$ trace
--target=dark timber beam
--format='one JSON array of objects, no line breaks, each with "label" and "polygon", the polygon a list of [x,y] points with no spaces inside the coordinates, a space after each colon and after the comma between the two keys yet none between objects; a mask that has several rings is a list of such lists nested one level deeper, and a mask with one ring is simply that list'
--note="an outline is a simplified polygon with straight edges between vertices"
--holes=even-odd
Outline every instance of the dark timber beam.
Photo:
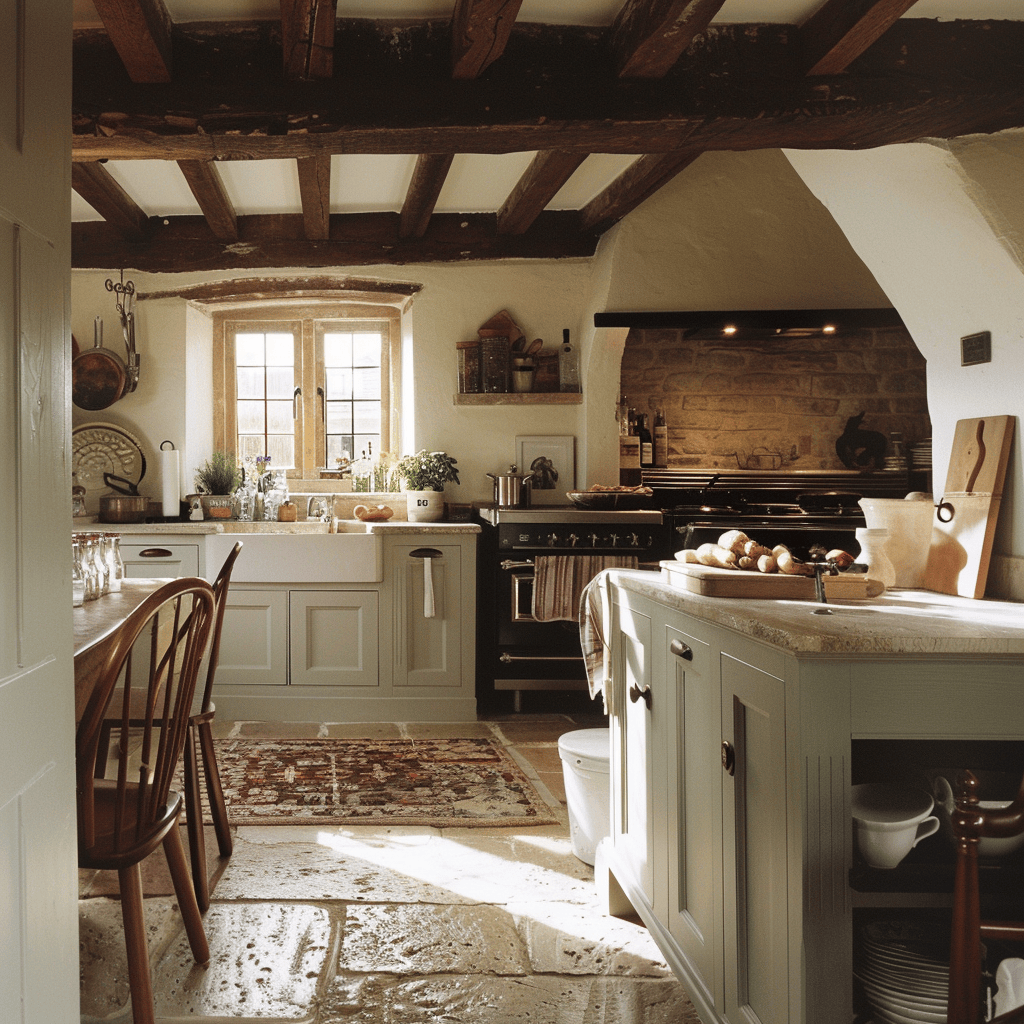
[{"label": "dark timber beam", "polygon": [[581,230],[602,233],[625,216],[694,161],[700,155],[699,151],[646,155],[636,161],[579,212]]},{"label": "dark timber beam", "polygon": [[301,81],[332,78],[333,70],[333,59],[336,16],[336,0],[280,0],[283,63],[285,76],[292,80]]},{"label": "dark timber beam", "polygon": [[475,79],[504,52],[523,0],[457,0],[451,24],[452,58],[452,78],[457,79]]},{"label": "dark timber beam", "polygon": [[625,78],[661,78],[668,72],[697,36],[703,33],[726,0],[626,0],[612,26],[611,45],[619,75]]},{"label": "dark timber beam", "polygon": [[527,231],[547,205],[586,158],[586,154],[549,151],[538,153],[497,214],[497,229],[499,234],[521,234]]},{"label": "dark timber beam", "polygon": [[901,18],[917,0],[829,0],[803,24],[800,35],[809,75],[828,75],[842,72]]},{"label": "dark timber beam", "polygon": [[233,243],[216,239],[202,217],[152,218],[149,223],[150,233],[144,242],[128,243],[109,223],[85,222],[72,224],[72,265],[77,268],[104,268],[123,266],[151,272],[174,272],[186,267],[192,270],[254,269],[299,266],[307,268],[510,259],[547,259],[587,257],[595,254],[597,235],[579,231],[576,213],[545,212],[524,235],[497,235],[495,214],[435,214],[423,239],[402,239],[399,235],[399,214],[356,214],[331,216],[329,239],[311,242],[305,238],[301,215],[266,215],[238,217],[239,239]]},{"label": "dark timber beam", "polygon": [[232,204],[215,165],[210,161],[183,160],[178,161],[178,165],[201,209],[211,230],[216,238],[226,240],[237,239],[237,218]]},{"label": "dark timber beam", "polygon": [[[722,26],[706,34],[664,80],[621,80],[610,69],[599,42],[571,34],[562,61],[553,60],[554,42],[535,26],[519,40],[515,65],[497,61],[481,79],[454,82],[438,75],[430,59],[439,43],[428,35],[419,61],[414,33],[407,38],[413,52],[406,65],[388,67],[388,48],[346,55],[346,63],[363,60],[347,77],[325,82],[289,83],[239,41],[230,61],[208,51],[208,39],[194,57],[197,70],[160,89],[126,86],[103,61],[76,54],[72,126],[74,159],[288,159],[328,153],[503,153],[545,151],[642,154],[694,149],[739,151],[766,148],[860,148],[1024,127],[1024,22],[952,22],[902,18],[856,61],[856,71],[835,78],[808,76],[792,26]],[[176,38],[176,65],[185,46]]]},{"label": "dark timber beam", "polygon": [[73,163],[72,168],[72,187],[77,194],[97,211],[122,240],[141,242],[146,238],[148,231],[148,217],[100,163]]},{"label": "dark timber beam", "polygon": [[399,234],[401,238],[420,238],[425,234],[439,196],[454,158],[454,154],[421,154],[418,158],[401,212]]},{"label": "dark timber beam", "polygon": [[107,33],[132,81],[138,83],[164,83],[172,81],[172,21],[162,0],[94,0],[94,5]]},{"label": "dark timber beam", "polygon": [[297,164],[305,235],[308,240],[320,240],[328,238],[330,213],[331,157],[329,153],[319,153],[313,156],[298,159]]}]

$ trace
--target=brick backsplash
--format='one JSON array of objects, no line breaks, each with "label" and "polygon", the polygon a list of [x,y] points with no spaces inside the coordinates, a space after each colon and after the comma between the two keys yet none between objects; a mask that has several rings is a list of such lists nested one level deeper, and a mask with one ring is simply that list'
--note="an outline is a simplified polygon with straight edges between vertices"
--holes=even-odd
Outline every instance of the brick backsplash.
[{"label": "brick backsplash", "polygon": [[888,435],[900,431],[908,445],[931,436],[927,403],[925,361],[905,329],[884,328],[805,336],[735,339],[686,337],[683,330],[630,330],[622,357],[620,388],[630,406],[653,417],[658,408],[663,409],[668,426],[670,467],[746,468],[752,456],[781,457],[783,465],[801,470],[844,469],[835,446],[849,418],[863,412],[862,428]]}]

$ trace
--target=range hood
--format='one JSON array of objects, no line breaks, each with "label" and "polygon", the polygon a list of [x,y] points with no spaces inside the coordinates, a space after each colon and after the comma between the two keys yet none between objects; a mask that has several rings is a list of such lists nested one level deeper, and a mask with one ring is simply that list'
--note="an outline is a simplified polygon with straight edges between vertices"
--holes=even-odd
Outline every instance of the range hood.
[{"label": "range hood", "polygon": [[624,311],[596,313],[593,318],[595,327],[681,330],[685,337],[714,339],[719,338],[754,339],[818,336],[822,334],[838,334],[869,328],[906,327],[894,308],[854,308],[850,309],[811,309],[680,311]]}]

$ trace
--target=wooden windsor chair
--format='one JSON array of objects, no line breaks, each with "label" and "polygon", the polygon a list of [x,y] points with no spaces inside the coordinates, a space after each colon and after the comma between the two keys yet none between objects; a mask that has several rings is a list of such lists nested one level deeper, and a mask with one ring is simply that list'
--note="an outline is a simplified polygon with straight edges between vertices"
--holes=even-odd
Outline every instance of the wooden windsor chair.
[{"label": "wooden windsor chair", "polygon": [[[143,601],[109,639],[103,668],[76,732],[76,761],[79,867],[118,872],[134,1024],[153,1024],[155,1014],[143,905],[141,862],[159,846],[163,846],[188,940],[195,960],[202,965],[209,963],[209,950],[178,827],[183,797],[170,787],[183,752],[196,684],[214,613],[213,589],[202,579],[186,578],[170,581]],[[116,778],[106,779],[99,763],[106,760],[106,746],[100,742],[106,720],[117,750]],[[133,717],[140,706],[145,709],[140,718]],[[120,702],[114,705],[115,690]]]},{"label": "wooden windsor chair", "polygon": [[[983,810],[979,805],[977,777],[971,771],[963,771],[957,787],[955,805],[950,822],[956,842],[956,861],[954,881],[947,1024],[980,1024],[982,1017],[980,996],[982,968],[981,945],[983,939],[1017,942],[1024,942],[1024,922],[981,919],[978,865],[978,844],[981,837],[1006,838],[1024,833],[1024,778],[1015,798],[1007,808]],[[993,1017],[990,1024],[1024,1024],[1024,1006]]]}]

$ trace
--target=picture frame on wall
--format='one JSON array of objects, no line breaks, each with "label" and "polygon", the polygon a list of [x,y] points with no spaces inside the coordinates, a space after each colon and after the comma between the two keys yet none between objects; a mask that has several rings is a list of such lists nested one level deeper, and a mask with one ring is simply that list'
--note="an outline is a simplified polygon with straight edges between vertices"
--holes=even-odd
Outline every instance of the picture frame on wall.
[{"label": "picture frame on wall", "polygon": [[521,473],[531,473],[531,498],[534,504],[559,504],[568,502],[566,491],[575,490],[575,437],[571,435],[554,435],[550,436],[516,436],[516,465]]}]

